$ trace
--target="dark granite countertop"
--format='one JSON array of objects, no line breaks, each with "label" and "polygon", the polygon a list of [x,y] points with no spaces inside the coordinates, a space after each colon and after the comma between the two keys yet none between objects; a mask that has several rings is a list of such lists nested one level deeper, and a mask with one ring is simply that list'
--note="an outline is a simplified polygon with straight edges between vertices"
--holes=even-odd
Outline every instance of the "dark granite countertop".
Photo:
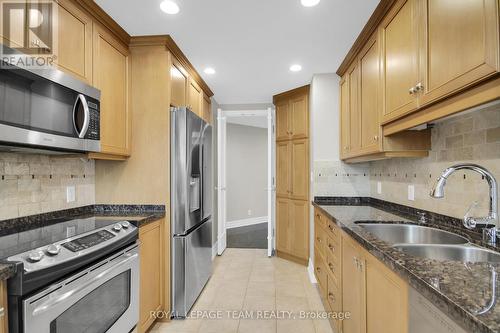
[{"label": "dark granite countertop", "polygon": [[[397,207],[385,206],[378,200],[351,202],[343,200],[323,200],[319,199],[312,204],[319,208],[328,216],[337,223],[339,227],[356,240],[368,251],[407,281],[414,288],[466,330],[475,333],[485,333],[500,332],[500,304],[494,304],[490,310],[481,315],[475,314],[480,310],[485,308],[492,299],[492,277],[496,276],[491,270],[500,271],[500,263],[465,263],[449,261],[439,261],[411,256],[396,249],[389,244],[380,240],[354,223],[360,221],[412,223],[416,223],[412,215]],[[433,218],[427,225],[450,231],[450,229],[460,229],[457,225],[453,228],[445,223],[439,225]],[[468,235],[462,230],[461,235],[467,235],[470,242],[479,243],[476,234]],[[500,285],[497,278],[493,283],[498,291]]]},{"label": "dark granite countertop", "polygon": [[[78,220],[91,218],[100,219],[127,220],[140,228],[141,227],[165,217],[165,206],[161,205],[91,205],[86,206],[23,217],[0,221],[0,237],[8,237],[15,234],[43,227],[54,225],[72,220]],[[0,280],[6,280],[13,276],[16,272],[15,265],[1,260],[3,256],[0,260]]]}]

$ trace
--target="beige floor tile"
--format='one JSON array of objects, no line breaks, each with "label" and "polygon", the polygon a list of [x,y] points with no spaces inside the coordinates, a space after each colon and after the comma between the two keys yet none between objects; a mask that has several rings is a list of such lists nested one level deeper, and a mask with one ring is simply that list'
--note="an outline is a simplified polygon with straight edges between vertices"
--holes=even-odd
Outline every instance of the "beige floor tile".
[{"label": "beige floor tile", "polygon": [[332,328],[328,319],[316,319],[318,320],[313,320],[313,321],[315,328],[316,333],[334,333],[333,329]]},{"label": "beige floor tile", "polygon": [[288,319],[284,320],[277,320],[277,333],[315,333],[315,328],[312,320],[295,320]]},{"label": "beige floor tile", "polygon": [[283,296],[276,296],[276,309],[279,311],[288,311],[292,312],[297,313],[301,311],[309,311],[310,307],[307,298],[303,297]]},{"label": "beige floor tile", "polygon": [[280,282],[276,281],[276,295],[279,296],[289,296],[302,297],[306,297],[306,295],[303,284],[301,281],[282,281]]},{"label": "beige floor tile", "polygon": [[240,320],[238,329],[238,333],[276,333],[277,325],[276,320]]},{"label": "beige floor tile", "polygon": [[262,282],[250,281],[248,284],[246,295],[249,296],[275,296],[276,294],[275,284],[274,283],[266,282]]},{"label": "beige floor tile", "polygon": [[156,323],[154,327],[149,331],[152,333],[196,333],[198,332],[202,322],[202,320],[196,319],[186,319],[184,320],[173,320],[169,322],[161,323]]},{"label": "beige floor tile", "polygon": [[244,300],[243,309],[244,310],[248,310],[255,311],[264,310],[266,311],[271,310],[275,310],[276,308],[276,301],[275,296],[249,296],[247,295]]},{"label": "beige floor tile", "polygon": [[208,319],[202,321],[200,328],[198,333],[236,333],[238,329],[239,320],[225,319],[216,319],[208,320]]},{"label": "beige floor tile", "polygon": [[243,303],[245,296],[244,292],[233,294],[220,294],[216,296],[212,305],[212,310],[241,310],[243,306]]}]

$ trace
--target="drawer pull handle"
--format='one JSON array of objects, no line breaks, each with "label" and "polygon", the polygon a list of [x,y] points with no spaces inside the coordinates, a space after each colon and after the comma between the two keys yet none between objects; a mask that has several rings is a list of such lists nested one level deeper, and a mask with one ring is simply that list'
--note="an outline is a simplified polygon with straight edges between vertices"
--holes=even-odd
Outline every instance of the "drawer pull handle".
[{"label": "drawer pull handle", "polygon": [[320,267],[316,267],[316,270],[319,274],[321,271]]},{"label": "drawer pull handle", "polygon": [[335,303],[335,297],[333,293],[329,292],[328,296],[332,303]]},{"label": "drawer pull handle", "polygon": [[328,244],[328,247],[333,253],[335,249],[334,248],[331,244]]},{"label": "drawer pull handle", "polygon": [[322,241],[323,240],[319,237],[317,237],[317,240],[320,244]]},{"label": "drawer pull handle", "polygon": [[0,309],[0,317],[3,317],[5,314],[5,308],[3,307],[1,308]]},{"label": "drawer pull handle", "polygon": [[333,233],[334,231],[334,229],[332,225],[330,224],[329,223],[328,227]]},{"label": "drawer pull handle", "polygon": [[330,263],[328,264],[331,271],[334,272],[334,267],[332,263]]}]

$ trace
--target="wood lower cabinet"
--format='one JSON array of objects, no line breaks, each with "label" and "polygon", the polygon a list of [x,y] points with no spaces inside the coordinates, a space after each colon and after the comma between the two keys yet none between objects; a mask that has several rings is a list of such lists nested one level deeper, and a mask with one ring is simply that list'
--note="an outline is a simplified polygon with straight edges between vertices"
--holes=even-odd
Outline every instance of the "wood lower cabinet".
[{"label": "wood lower cabinet", "polygon": [[335,332],[350,333],[408,333],[409,310],[408,299],[409,287],[407,283],[395,273],[367,251],[355,240],[337,226],[335,222],[326,217],[319,209],[315,208],[314,268],[322,299],[327,311],[342,312],[346,315],[349,314],[349,318],[344,320],[331,320],[331,325]]},{"label": "wood lower cabinet", "polygon": [[8,307],[7,300],[7,281],[0,281],[0,333],[8,333],[8,313],[7,305]]},{"label": "wood lower cabinet", "polygon": [[92,85],[92,18],[70,0],[57,0],[58,8],[58,21],[57,25],[58,39],[58,43],[56,63],[58,68]]},{"label": "wood lower cabinet", "polygon": [[146,332],[155,320],[149,313],[162,310],[164,305],[163,298],[164,279],[163,278],[163,265],[164,261],[163,256],[164,248],[163,243],[163,228],[164,220],[160,220],[143,226],[139,229],[140,251],[140,306],[139,329],[139,333]]},{"label": "wood lower cabinet", "polygon": [[[94,22],[93,31],[93,78],[94,86],[101,90],[100,118],[101,122],[101,154],[126,157],[130,155],[131,145],[131,122],[130,99],[130,68],[129,49],[122,44],[105,28]],[[95,153],[94,157],[100,156]]]},{"label": "wood lower cabinet", "polygon": [[299,263],[305,265],[307,264],[309,256],[309,205],[308,201],[300,200],[294,200],[286,198],[280,198],[278,197],[276,201],[276,213],[277,217],[276,234],[276,248],[278,256],[281,256]]}]

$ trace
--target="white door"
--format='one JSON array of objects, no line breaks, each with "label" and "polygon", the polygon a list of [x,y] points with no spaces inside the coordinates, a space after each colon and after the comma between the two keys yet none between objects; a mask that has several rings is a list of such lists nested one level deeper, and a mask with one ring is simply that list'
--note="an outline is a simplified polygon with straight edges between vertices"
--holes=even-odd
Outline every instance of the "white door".
[{"label": "white door", "polygon": [[217,165],[218,175],[217,185],[218,201],[218,227],[217,254],[221,256],[226,248],[227,243],[226,226],[226,120],[221,109],[218,109],[217,114],[218,129],[217,130],[217,142],[218,147],[217,151],[218,161]]}]

